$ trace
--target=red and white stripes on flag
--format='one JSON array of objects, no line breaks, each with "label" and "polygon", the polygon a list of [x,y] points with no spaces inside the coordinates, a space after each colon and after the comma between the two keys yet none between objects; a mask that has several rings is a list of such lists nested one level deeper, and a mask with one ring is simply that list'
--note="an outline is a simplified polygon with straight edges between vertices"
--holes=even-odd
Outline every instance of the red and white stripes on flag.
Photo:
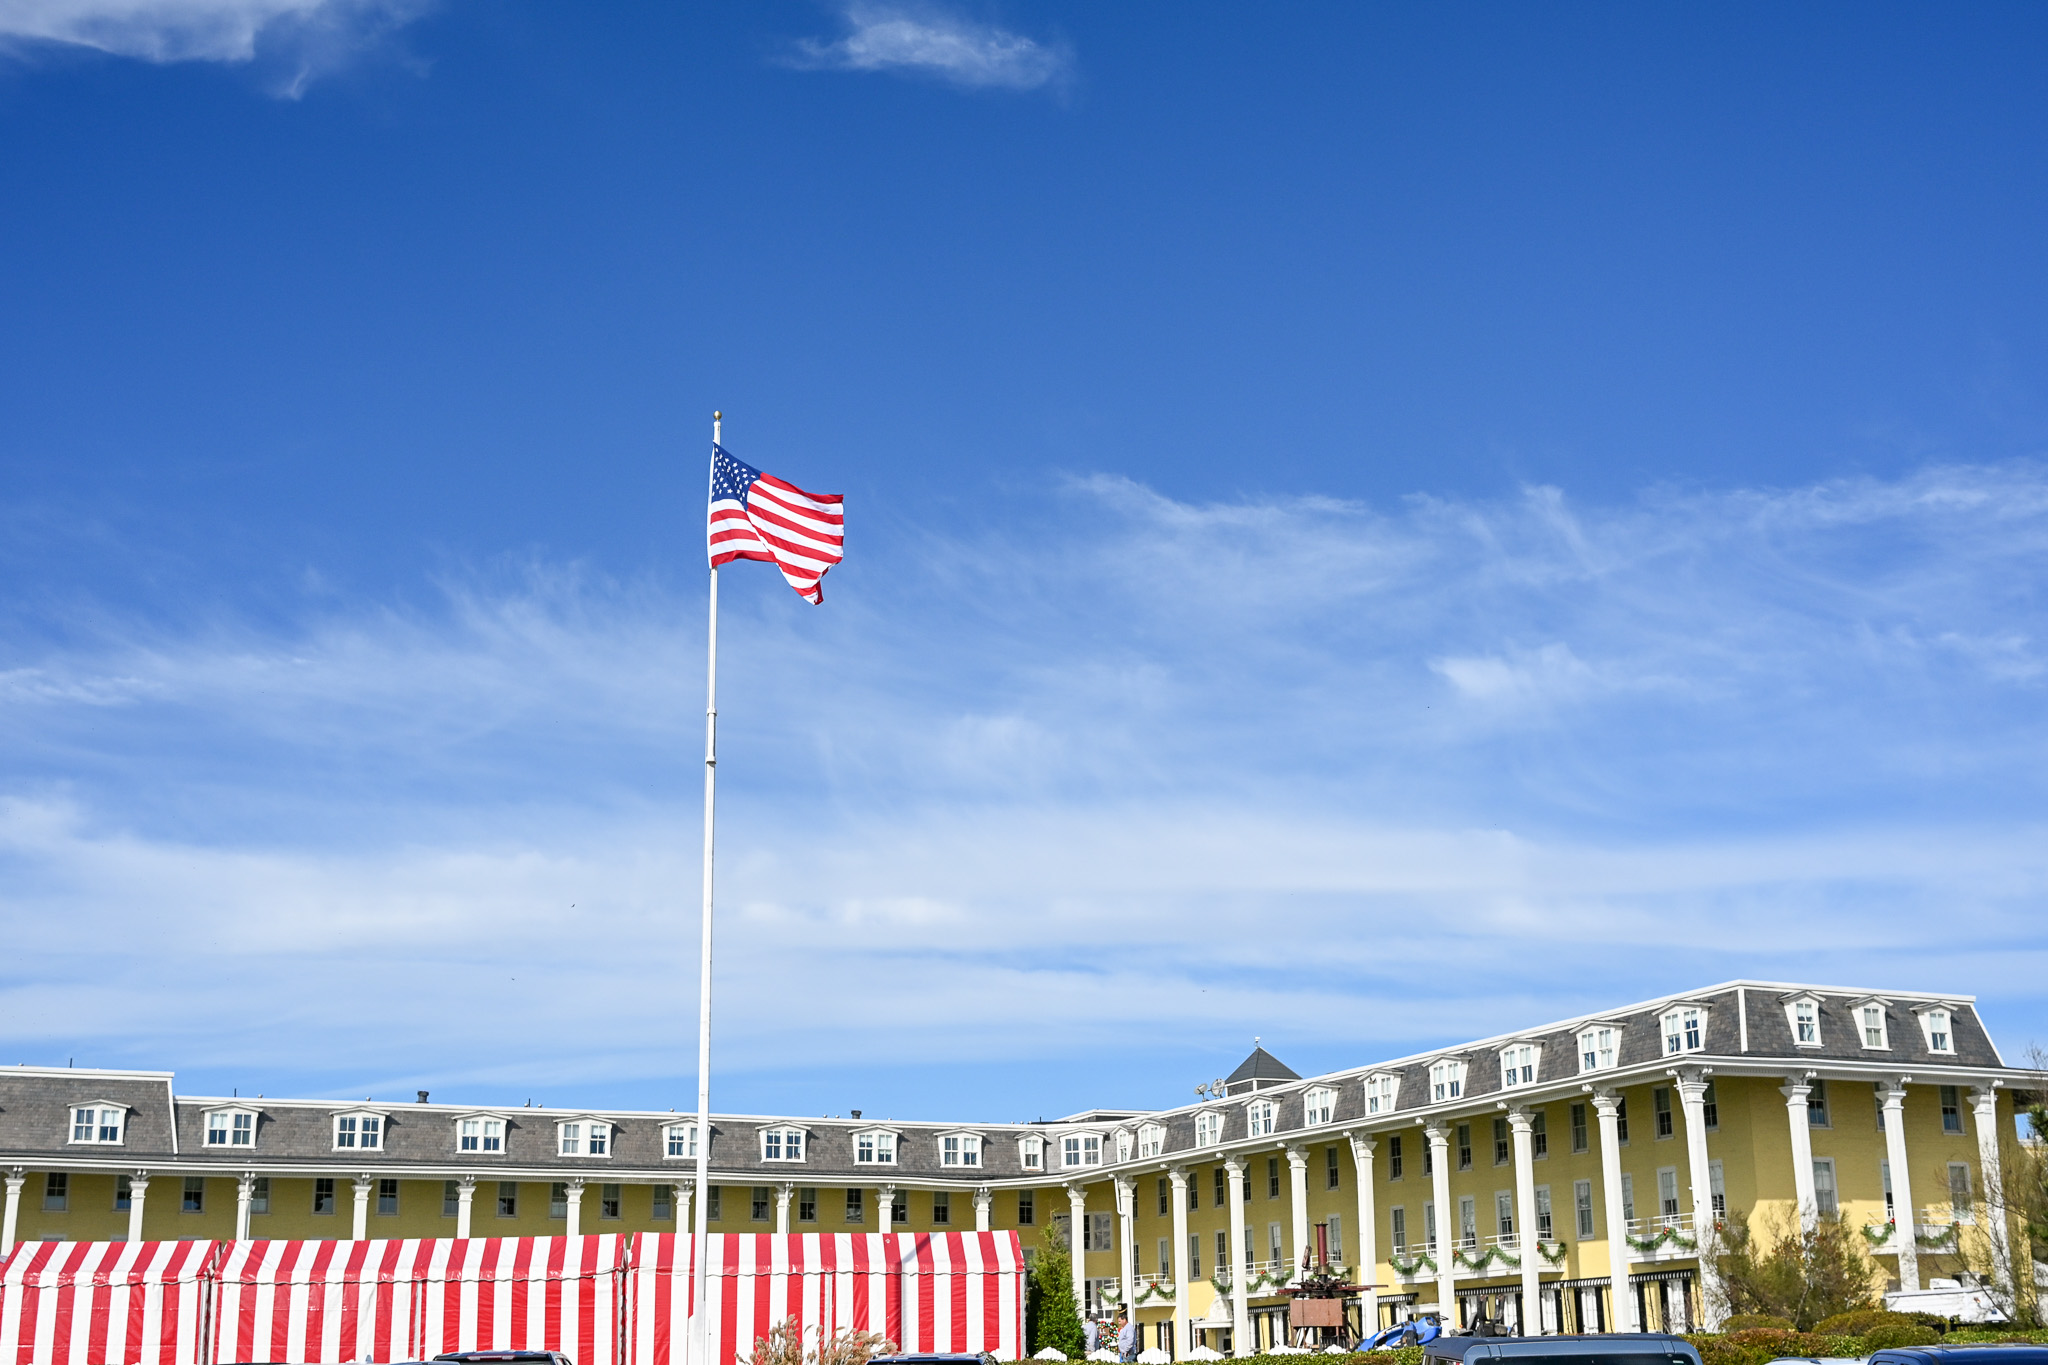
[{"label": "red and white stripes on flag", "polygon": [[35,1242],[19,1244],[0,1275],[0,1365],[181,1365],[199,1359],[209,1264],[218,1244],[209,1240],[184,1242]]},{"label": "red and white stripes on flag", "polygon": [[715,568],[739,558],[777,563],[792,588],[814,605],[822,602],[821,580],[826,572],[843,558],[843,495],[812,495],[785,481],[762,473],[714,444],[706,535],[711,565]]},{"label": "red and white stripes on flag", "polygon": [[[1022,1358],[1025,1279],[1021,1250],[1015,1233],[713,1235],[708,1238],[709,1365],[733,1365],[776,1325],[794,1315],[813,1348],[821,1326],[828,1334],[849,1328],[880,1333],[906,1352],[990,1352],[1003,1361]],[[681,1365],[686,1356],[691,1278],[690,1235],[641,1233],[634,1236],[631,1334],[633,1365]]]},{"label": "red and white stripes on flag", "polygon": [[610,1234],[570,1237],[321,1241],[258,1241],[230,1244],[218,1273],[213,1359],[324,1362],[426,1358],[444,1351],[479,1349],[560,1350],[582,1365],[620,1365],[621,1287],[627,1238]]}]

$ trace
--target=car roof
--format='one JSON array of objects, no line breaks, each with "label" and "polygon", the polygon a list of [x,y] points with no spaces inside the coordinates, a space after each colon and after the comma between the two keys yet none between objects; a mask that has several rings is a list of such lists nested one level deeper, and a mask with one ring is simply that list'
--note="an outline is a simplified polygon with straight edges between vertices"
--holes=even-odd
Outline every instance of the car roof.
[{"label": "car roof", "polygon": [[1940,1345],[1888,1348],[1872,1354],[1873,1365],[1890,1361],[1897,1365],[1922,1365],[1926,1362],[1970,1361],[1977,1365],[1987,1362],[2010,1362],[2014,1365],[2040,1365],[2048,1360],[2048,1346],[2015,1342],[1990,1342],[1986,1343],[1960,1343],[1950,1346]]},{"label": "car roof", "polygon": [[1462,1359],[1468,1351],[1481,1347],[1505,1347],[1504,1354],[1533,1356],[1571,1353],[1575,1347],[1600,1344],[1611,1344],[1613,1354],[1638,1354],[1657,1351],[1695,1352],[1695,1348],[1681,1337],[1667,1333],[1597,1333],[1519,1337],[1440,1336],[1422,1345],[1426,1356]]}]

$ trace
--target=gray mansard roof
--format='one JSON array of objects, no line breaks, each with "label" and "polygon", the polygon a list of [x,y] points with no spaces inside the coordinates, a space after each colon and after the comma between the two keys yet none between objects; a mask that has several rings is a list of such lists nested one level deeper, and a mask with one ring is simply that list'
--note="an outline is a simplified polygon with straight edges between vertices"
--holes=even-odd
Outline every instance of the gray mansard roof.
[{"label": "gray mansard roof", "polygon": [[[1112,1130],[1163,1126],[1162,1155],[1193,1152],[1197,1114],[1218,1114],[1223,1145],[1247,1137],[1248,1105],[1256,1099],[1277,1105],[1276,1136],[1303,1129],[1307,1095],[1328,1088],[1333,1126],[1366,1121],[1366,1084],[1372,1077],[1398,1077],[1394,1108],[1370,1116],[1373,1126],[1414,1121],[1421,1110],[1487,1109],[1502,1092],[1499,1052],[1510,1045],[1531,1044],[1541,1061],[1532,1093],[1611,1075],[1616,1082],[1639,1083],[1669,1066],[1700,1065],[1728,1075],[1811,1070],[1848,1074],[1906,1073],[1923,1082],[2004,1072],[2008,1083],[2035,1089],[2039,1074],[2008,1071],[1968,998],[1740,981],[1377,1065],[1302,1079],[1261,1047],[1232,1075],[1229,1096],[1167,1111],[1097,1109],[1048,1124],[966,1124],[726,1115],[713,1117],[710,1164],[721,1180],[941,1184],[1060,1179],[1057,1150],[1064,1133],[1080,1130],[1102,1134],[1105,1164],[1115,1160]],[[686,1178],[695,1162],[665,1157],[665,1127],[693,1119],[675,1112],[577,1111],[431,1104],[175,1097],[171,1073],[0,1067],[0,1163],[132,1169],[156,1164],[351,1174],[383,1168],[450,1176],[499,1170],[528,1177]],[[126,1113],[126,1135],[120,1144],[70,1144],[69,1110],[90,1103],[120,1106]],[[594,1118],[615,1125],[612,1152],[604,1158],[559,1155],[556,1124]],[[1668,1008],[1698,1005],[1705,1013],[1702,1050],[1667,1057],[1660,1020]],[[257,1115],[254,1148],[209,1148],[205,1141],[208,1112],[241,1108]],[[383,1151],[335,1150],[334,1119],[352,1111],[383,1115]],[[1613,1072],[1578,1074],[1579,1031],[1602,1024],[1620,1031]],[[467,1116],[504,1120],[502,1153],[457,1152],[457,1122]],[[1452,1104],[1430,1105],[1430,1066],[1447,1059],[1466,1062],[1463,1094]],[[806,1159],[799,1163],[763,1160],[761,1129],[804,1129]],[[1914,1009],[1946,1005],[1952,1012],[1953,1053],[1931,1053]],[[1797,1046],[1785,1004],[1806,995],[1818,1002],[1820,1046]],[[979,1167],[943,1166],[940,1141],[948,1134],[979,1134],[983,1158]],[[893,1167],[853,1161],[859,1133],[894,1133],[898,1159]],[[1874,1002],[1886,1012],[1888,1048],[1865,1048],[1853,1009]],[[1022,1143],[1033,1138],[1047,1144],[1045,1168],[1026,1170]]]}]

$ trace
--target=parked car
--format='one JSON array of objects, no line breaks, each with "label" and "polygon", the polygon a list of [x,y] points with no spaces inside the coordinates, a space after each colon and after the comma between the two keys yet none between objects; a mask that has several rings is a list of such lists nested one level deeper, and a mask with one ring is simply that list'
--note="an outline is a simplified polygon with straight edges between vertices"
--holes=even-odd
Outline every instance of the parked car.
[{"label": "parked car", "polygon": [[1469,1365],[1498,1360],[1528,1361],[1530,1365],[1703,1365],[1696,1347],[1679,1336],[1659,1333],[1536,1336],[1441,1336],[1423,1345],[1425,1365]]},{"label": "parked car", "polygon": [[873,1356],[868,1365],[996,1365],[996,1357],[990,1353],[911,1353]]},{"label": "parked car", "polygon": [[1873,1352],[1868,1365],[2048,1365],[2048,1346],[2020,1343],[1994,1343],[1965,1344],[1950,1346],[1900,1347]]},{"label": "parked car", "polygon": [[575,1365],[569,1356],[551,1351],[506,1349],[502,1350],[474,1350],[445,1353],[434,1357],[433,1362],[452,1362],[456,1365]]}]

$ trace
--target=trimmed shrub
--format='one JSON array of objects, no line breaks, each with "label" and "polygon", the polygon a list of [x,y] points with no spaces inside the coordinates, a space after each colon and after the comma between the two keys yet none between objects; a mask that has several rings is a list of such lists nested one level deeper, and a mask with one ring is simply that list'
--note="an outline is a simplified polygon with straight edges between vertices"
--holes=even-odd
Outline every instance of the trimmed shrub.
[{"label": "trimmed shrub", "polygon": [[1915,1319],[1910,1315],[1877,1308],[1841,1313],[1817,1323],[1813,1330],[1824,1335],[1861,1336],[1879,1325],[1912,1325]]},{"label": "trimmed shrub", "polygon": [[1866,1352],[1873,1352],[1901,1347],[1934,1345],[1942,1336],[1931,1328],[1910,1322],[1882,1323],[1872,1327],[1863,1337]]},{"label": "trimmed shrub", "polygon": [[1794,1325],[1789,1319],[1765,1314],[1737,1314],[1727,1318],[1723,1324],[1723,1333],[1730,1335],[1747,1330],[1760,1329],[1776,1329],[1782,1331],[1792,1331]]}]

